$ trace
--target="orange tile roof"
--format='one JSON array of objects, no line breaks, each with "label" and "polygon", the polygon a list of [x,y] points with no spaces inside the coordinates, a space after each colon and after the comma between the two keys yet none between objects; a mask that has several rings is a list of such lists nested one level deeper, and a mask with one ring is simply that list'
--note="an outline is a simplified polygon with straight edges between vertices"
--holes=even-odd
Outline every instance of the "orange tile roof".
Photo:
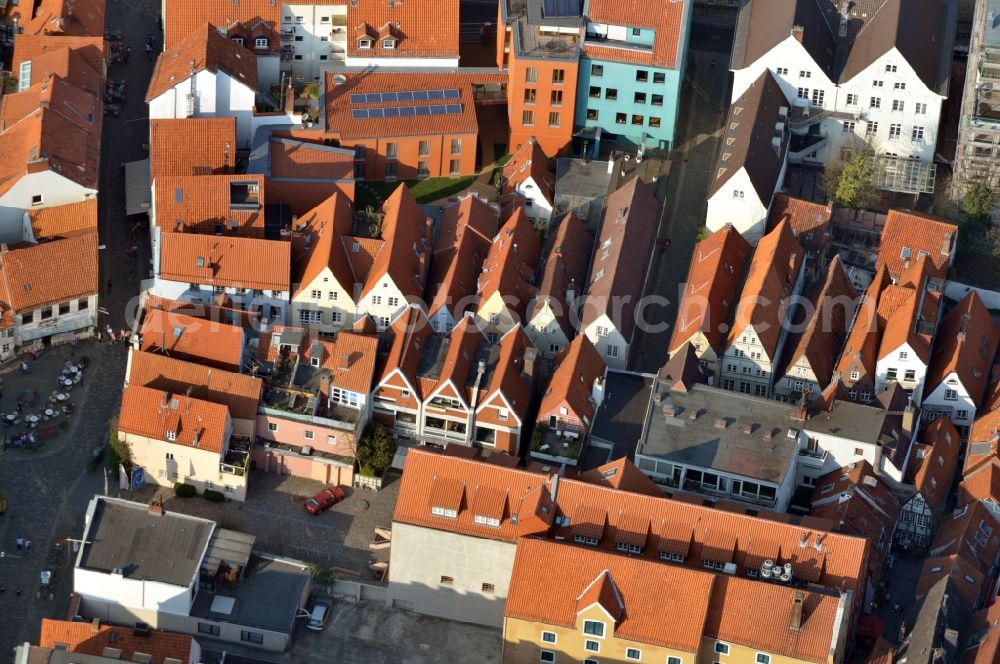
[{"label": "orange tile roof", "polygon": [[882,293],[889,283],[888,271],[884,268],[880,268],[861,300],[851,325],[849,333],[835,370],[844,379],[850,375],[851,367],[855,361],[859,362],[869,375],[874,375],[876,369],[877,353],[881,336],[880,320],[878,315],[879,301]]},{"label": "orange tile roof", "polygon": [[100,110],[97,96],[93,93],[78,87],[58,75],[53,74],[47,77],[32,77],[34,83],[24,91],[7,94],[0,99],[0,122],[3,128],[11,127],[40,107],[54,109],[64,118],[78,126],[80,130],[87,132],[94,130],[94,119]]},{"label": "orange tile roof", "polygon": [[860,461],[830,472],[816,480],[816,487],[813,492],[811,516],[831,520],[839,532],[866,538],[875,544],[875,552],[887,550],[900,512],[900,505],[886,483],[878,478],[875,469],[866,461]]},{"label": "orange tile roof", "polygon": [[[326,126],[328,133],[334,133],[349,141],[377,137],[382,139],[410,136],[469,135],[478,133],[473,84],[505,83],[508,77],[503,73],[428,72],[418,70],[392,71],[376,70],[359,72],[328,72],[326,80]],[[459,89],[459,99],[433,102],[385,102],[358,104],[351,103],[351,94],[432,90]],[[408,116],[368,119],[353,119],[351,110],[397,106],[426,106],[430,104],[460,104],[462,113],[447,115]],[[346,80],[340,84],[338,76],[343,76]],[[414,3],[406,6],[420,7]]]},{"label": "orange tile roof", "polygon": [[925,383],[925,396],[930,394],[953,373],[957,374],[963,386],[977,406],[981,403],[1000,340],[1000,329],[975,290],[971,290],[943,319],[937,334]]},{"label": "orange tile roof", "polygon": [[346,331],[341,331],[333,342],[325,339],[313,339],[306,344],[302,355],[303,361],[310,360],[314,344],[324,348],[321,366],[330,372],[329,377],[321,380],[320,392],[328,397],[330,387],[338,388],[366,395],[371,393],[378,347],[378,337]]},{"label": "orange tile roof", "polygon": [[[125,387],[122,394],[122,402],[118,420],[118,432],[141,436],[217,453],[221,453],[226,442],[228,419],[228,410],[226,406],[182,395],[132,384]],[[170,439],[172,433],[175,439]]]},{"label": "orange tile roof", "polygon": [[[524,426],[533,387],[533,378],[524,373],[525,367],[524,357],[527,349],[536,350],[521,325],[511,328],[500,340],[499,355],[488,385],[482,388],[480,403],[484,405],[497,393],[501,394],[521,426]],[[538,364],[536,359],[535,369],[537,373]]]},{"label": "orange tile roof", "polygon": [[574,299],[581,296],[586,283],[587,272],[593,248],[593,238],[574,212],[569,212],[559,221],[556,229],[547,242],[544,261],[538,281],[537,294],[530,304],[526,317],[527,323],[548,305],[566,338],[571,339],[577,334],[576,323],[568,293],[572,291]]},{"label": "orange tile roof", "polygon": [[[899,279],[908,262],[916,260],[921,252],[925,252],[931,262],[930,276],[937,278],[945,278],[947,269],[953,257],[957,235],[957,226],[942,218],[906,210],[893,209],[889,211],[882,231],[876,266],[886,265],[894,279]],[[904,257],[905,249],[909,249],[909,257]]]},{"label": "orange tile roof", "polygon": [[188,283],[259,290],[290,291],[290,242],[227,236],[202,235],[187,233],[164,233],[161,239],[161,252],[159,270],[159,278]]},{"label": "orange tile roof", "polygon": [[792,368],[805,357],[821,388],[828,386],[833,376],[836,362],[844,344],[850,317],[855,311],[858,296],[840,259],[839,255],[835,255],[828,269],[825,281],[812,302],[812,315],[803,332],[799,335],[786,364],[786,374],[791,374]]},{"label": "orange tile roof", "polygon": [[[459,12],[458,3],[454,1],[435,3],[432,8],[423,2],[396,2],[390,5],[380,0],[357,0],[347,5],[347,52],[349,57],[370,58],[459,58]],[[377,36],[371,49],[360,49],[355,35],[360,31]],[[394,49],[382,49],[381,38],[389,35],[396,37]]]},{"label": "orange tile roof", "polygon": [[562,351],[556,357],[554,363],[555,368],[539,406],[537,422],[541,423],[548,420],[549,416],[560,416],[559,407],[567,407],[571,417],[581,420],[588,430],[594,416],[596,405],[592,398],[593,386],[596,379],[605,375],[605,364],[599,353],[586,335],[579,335]]},{"label": "orange tile roof", "polygon": [[54,34],[73,36],[100,37],[104,36],[105,16],[105,0],[36,0],[33,17],[23,25],[23,33],[31,35],[42,35],[46,36]]},{"label": "orange tile roof", "polygon": [[[644,554],[658,559],[660,549],[683,548],[689,564],[701,568],[702,550],[709,534],[718,530],[736,534],[736,551],[733,558],[738,567],[746,564],[745,542],[758,538],[772,540],[779,549],[774,561],[791,562],[796,576],[813,579],[828,588],[858,591],[863,587],[870,544],[864,539],[814,529],[808,526],[755,517],[742,513],[726,512],[674,499],[656,498],[562,477],[556,489],[556,506],[541,514],[536,507],[550,503],[552,483],[546,475],[475,461],[441,455],[415,447],[408,452],[393,521],[487,539],[514,542],[527,535],[558,536],[572,535],[570,529],[552,525],[557,512],[570,516],[574,507],[582,503],[605,511],[607,524],[598,548],[615,548],[609,532],[613,532],[625,516],[639,514],[649,518],[655,538],[645,547]],[[507,491],[509,509],[498,528],[476,524],[471,509],[461,509],[456,519],[433,516],[428,504],[433,477],[444,477],[462,481],[467,487],[490,486]],[[679,533],[685,533],[683,542],[677,539]]]},{"label": "orange tile roof", "polygon": [[[235,3],[231,0],[203,0],[193,4],[188,0],[166,0],[163,4],[163,19],[165,31],[165,48],[170,48],[207,22],[225,29],[233,28],[237,22],[250,26],[263,22],[273,28],[280,23],[281,13],[281,4],[270,0],[245,0]],[[338,4],[333,0],[311,0],[310,4],[315,5]]]},{"label": "orange tile roof", "polygon": [[728,344],[735,343],[748,326],[753,326],[761,345],[771,359],[775,359],[779,338],[798,274],[805,256],[803,249],[793,235],[789,224],[783,220],[777,227],[760,240],[753,255],[728,338]]},{"label": "orange tile roof", "polygon": [[[705,636],[721,641],[740,644],[753,649],[781,655],[792,659],[826,663],[838,627],[839,601],[837,597],[778,584],[752,581],[746,578],[716,576],[704,630]],[[801,621],[799,629],[792,628],[794,601],[800,594],[802,600]]]},{"label": "orange tile roof", "polygon": [[[244,237],[263,237],[265,226],[266,178],[261,174],[170,175],[161,174],[154,183],[153,200],[155,224],[166,233],[188,230],[203,234],[236,233]],[[257,204],[232,205],[231,188],[237,184],[251,184],[257,188]]]},{"label": "orange tile roof", "polygon": [[20,34],[15,41],[11,68],[12,72],[19,72],[20,64],[27,61],[32,61],[46,54],[55,52],[64,48],[69,48],[77,52],[83,60],[87,62],[91,70],[99,74],[105,70],[105,46],[103,36],[90,37],[55,35],[38,35]]},{"label": "orange tile roof", "polygon": [[585,329],[604,314],[613,315],[621,298],[630,297],[629,304],[619,317],[623,320],[613,321],[626,340],[631,340],[635,325],[635,310],[628,307],[638,308],[643,289],[660,219],[661,205],[647,185],[634,178],[607,197],[595,247],[581,320],[581,329]]},{"label": "orange tile roof", "polygon": [[959,486],[956,504],[960,506],[979,500],[991,500],[995,502],[1000,502],[1000,460],[996,457],[995,452],[985,462],[981,461],[971,470],[965,474]]},{"label": "orange tile roof", "polygon": [[235,117],[193,118],[178,119],[150,119],[150,174],[153,181],[166,176],[181,176],[223,174],[234,171],[236,163],[236,121]]},{"label": "orange tile roof", "polygon": [[614,42],[588,42],[584,48],[585,54],[597,59],[642,64],[679,70],[683,60],[684,35],[691,16],[685,14],[691,11],[690,4],[682,2],[665,3],[652,8],[641,0],[591,0],[588,6],[588,19],[593,22],[651,29],[655,31],[655,40],[651,51],[640,50],[634,47],[616,46]]},{"label": "orange tile roof", "polygon": [[619,639],[673,648],[688,652],[698,652],[709,608],[709,599],[715,578],[712,574],[634,557],[622,556],[544,540],[524,539],[518,543],[504,614],[506,618],[574,628],[579,613],[595,602],[611,608],[612,616],[623,607],[609,634]]},{"label": "orange tile roof", "polygon": [[960,556],[955,555],[928,558],[924,561],[915,591],[914,597],[918,599],[923,598],[934,585],[943,578],[947,576],[951,578],[951,587],[955,589],[969,607],[979,606],[979,598],[983,585],[989,581],[988,576],[981,570]]},{"label": "orange tile roof", "polygon": [[293,283],[298,285],[292,296],[297,296],[312,285],[313,282],[327,267],[343,289],[352,296],[354,280],[342,240],[343,234],[350,232],[353,225],[353,215],[351,203],[343,194],[336,193],[299,218],[299,224],[305,224],[311,233],[310,246],[306,253],[295,262]]},{"label": "orange tile roof", "polygon": [[767,227],[769,232],[782,220],[786,220],[790,225],[794,234],[802,246],[808,249],[817,250],[821,249],[829,243],[830,237],[829,229],[832,221],[832,203],[826,205],[784,194],[778,192],[771,203]]},{"label": "orange tile roof", "polygon": [[420,398],[424,396],[420,391],[421,387],[420,382],[415,378],[418,365],[428,339],[433,333],[425,312],[417,305],[410,305],[394,319],[386,332],[389,350],[381,366],[378,382],[385,380],[391,373],[398,371],[409,382],[412,389],[416,392],[415,397]]},{"label": "orange tile roof", "polygon": [[221,72],[256,92],[258,83],[256,56],[250,51],[220,33],[214,25],[206,22],[158,56],[145,98],[148,102],[188,79],[192,74],[207,70],[214,74]]},{"label": "orange tile roof", "polygon": [[948,416],[942,416],[927,425],[921,433],[921,440],[908,473],[912,474],[912,483],[923,496],[934,512],[942,512],[946,506],[946,501],[950,493],[961,450],[961,436]]},{"label": "orange tile roof", "polygon": [[695,245],[678,314],[669,345],[669,353],[674,353],[695,334],[699,331],[705,335],[710,346],[717,354],[721,354],[725,337],[725,327],[737,298],[740,283],[752,250],[751,246],[730,223]]},{"label": "orange tile roof", "polygon": [[993,448],[995,453],[997,445],[1000,441],[1000,403],[1000,365],[996,365],[991,372],[990,382],[987,386],[986,393],[981,406],[977,411],[975,420],[971,428],[969,437],[970,449],[966,464],[966,469],[970,469],[970,464],[976,455],[971,444],[976,443],[989,443]]},{"label": "orange tile roof", "polygon": [[98,233],[98,211],[97,198],[93,197],[82,202],[65,205],[31,209],[27,211],[32,232],[35,240],[66,238],[82,235]]},{"label": "orange tile roof", "polygon": [[526,214],[520,208],[503,226],[493,241],[479,277],[477,298],[479,307],[484,306],[496,293],[502,297],[507,308],[523,323],[528,304],[535,295],[534,274],[541,257],[541,247],[537,232]]},{"label": "orange tile roof", "polygon": [[[929,556],[947,556],[956,555],[962,557],[984,572],[990,569],[1000,550],[1000,510],[992,500],[980,500],[961,507],[945,518],[939,527],[929,551]],[[982,544],[976,539],[982,539],[979,534],[982,524],[993,530]]]},{"label": "orange tile roof", "polygon": [[31,61],[29,85],[47,79],[50,75],[55,75],[67,81],[73,86],[92,93],[104,94],[101,70],[95,70],[92,65],[93,59],[85,56],[86,50],[73,48],[66,45],[49,50],[45,50],[33,55]]},{"label": "orange tile roof", "polygon": [[512,194],[530,177],[533,181],[539,193],[551,207],[554,201],[555,174],[552,166],[538,142],[533,138],[521,145],[501,171],[501,184],[500,193],[501,197]]},{"label": "orange tile roof", "polygon": [[445,208],[438,237],[435,243],[426,293],[429,314],[432,315],[445,305],[454,318],[474,307],[479,275],[497,230],[497,212],[481,199],[475,196],[469,196]]},{"label": "orange tile roof", "polygon": [[384,245],[376,255],[361,291],[361,297],[366,296],[378,283],[387,274],[403,295],[417,298],[422,296],[429,266],[433,224],[420,207],[405,184],[400,184],[383,205],[384,218],[382,229],[382,238]]},{"label": "orange tile roof", "polygon": [[38,645],[44,648],[56,648],[57,644],[64,644],[70,652],[96,656],[102,655],[105,648],[111,647],[122,651],[121,659],[132,662],[134,653],[143,653],[151,655],[153,664],[163,664],[165,658],[173,658],[179,660],[181,664],[198,664],[191,658],[194,641],[193,637],[154,629],[144,636],[137,635],[132,627],[122,627],[103,624],[96,626],[91,622],[75,622],[43,618]]},{"label": "orange tile roof", "polygon": [[269,175],[273,178],[335,180],[349,180],[354,178],[354,151],[305,141],[272,136],[269,143],[270,171]]},{"label": "orange tile roof", "polygon": [[7,295],[5,299],[14,312],[30,311],[45,306],[93,295],[98,292],[98,237],[96,232],[0,252],[0,272]]},{"label": "orange tile roof", "polygon": [[[899,287],[891,287],[883,294],[890,298],[894,290],[902,296],[900,306],[887,316],[879,349],[878,360],[883,359],[905,344],[909,345],[917,357],[926,364],[930,361],[931,336],[923,332],[924,328],[921,324],[925,317],[925,312],[934,299],[931,292],[925,292],[923,298],[916,290]],[[883,300],[880,300],[880,316],[882,312]]]},{"label": "orange tile roof", "polygon": [[244,335],[241,328],[217,322],[201,320],[181,313],[164,311],[159,309],[147,309],[140,331],[140,350],[145,351],[161,351],[178,358],[201,363],[233,371],[240,370]]},{"label": "orange tile roof", "polygon": [[664,498],[665,494],[647,475],[640,470],[625,456],[618,459],[584,472],[577,476],[578,481],[592,483],[622,491],[637,493],[659,498]]},{"label": "orange tile roof", "polygon": [[232,417],[249,420],[256,418],[263,387],[262,379],[171,357],[158,352],[147,352],[131,351],[127,383],[139,385],[176,394],[189,394],[194,398],[227,406]]},{"label": "orange tile roof", "polygon": [[346,253],[354,284],[364,285],[370,274],[376,258],[385,246],[385,241],[381,239],[349,236],[341,236],[342,249]]}]

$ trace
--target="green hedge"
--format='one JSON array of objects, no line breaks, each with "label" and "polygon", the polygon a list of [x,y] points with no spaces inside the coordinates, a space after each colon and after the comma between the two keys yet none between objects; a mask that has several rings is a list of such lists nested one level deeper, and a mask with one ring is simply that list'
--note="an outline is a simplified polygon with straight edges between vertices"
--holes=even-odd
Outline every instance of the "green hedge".
[{"label": "green hedge", "polygon": [[211,502],[224,502],[225,498],[224,494],[220,492],[208,489],[207,489],[202,493],[205,499]]},{"label": "green hedge", "polygon": [[192,485],[184,483],[175,483],[174,488],[175,493],[178,497],[185,498],[193,497],[197,493],[196,488]]}]

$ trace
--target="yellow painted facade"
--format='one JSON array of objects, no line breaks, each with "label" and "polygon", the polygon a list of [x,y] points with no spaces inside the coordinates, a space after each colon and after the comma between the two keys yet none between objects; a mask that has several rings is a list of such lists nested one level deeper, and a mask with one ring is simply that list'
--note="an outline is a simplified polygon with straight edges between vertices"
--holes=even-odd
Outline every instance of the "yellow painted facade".
[{"label": "yellow painted facade", "polygon": [[[353,293],[347,292],[334,277],[330,268],[325,268],[308,284],[303,284],[298,293],[291,299],[289,322],[294,325],[309,325],[320,332],[334,333],[342,329],[350,329],[356,317],[356,310]],[[299,312],[305,310],[321,312],[321,320],[318,324],[307,314],[308,319],[303,319]],[[335,314],[339,316],[340,321],[334,321]]]},{"label": "yellow painted facade", "polygon": [[[787,656],[774,654],[731,642],[721,642],[711,637],[703,637],[701,649],[696,664],[703,662],[711,663],[716,661],[722,664],[820,664],[824,662],[828,664],[833,664],[834,658],[830,656],[822,660],[801,659]],[[728,650],[728,654],[716,652],[716,643],[724,643]],[[758,655],[766,656],[767,661],[758,661]]]}]

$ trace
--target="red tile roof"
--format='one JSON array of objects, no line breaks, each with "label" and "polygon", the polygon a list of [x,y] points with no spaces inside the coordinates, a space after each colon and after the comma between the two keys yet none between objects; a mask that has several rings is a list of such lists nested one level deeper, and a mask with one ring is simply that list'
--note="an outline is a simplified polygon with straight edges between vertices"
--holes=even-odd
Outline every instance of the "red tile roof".
[{"label": "red tile roof", "polygon": [[596,409],[596,405],[592,398],[593,386],[596,379],[605,375],[605,364],[599,353],[586,335],[579,335],[562,351],[556,357],[554,363],[555,368],[539,406],[537,422],[543,423],[551,416],[560,416],[560,407],[567,408],[570,417],[582,421],[586,431],[591,425]]},{"label": "red tile roof", "polygon": [[[534,378],[525,373],[525,355],[527,351],[537,352],[521,326],[512,327],[500,340],[499,354],[495,367],[491,367],[492,371],[491,380],[481,388],[480,410],[498,394],[502,396],[520,426],[524,426],[533,387]],[[538,363],[536,358],[534,370],[537,374]]]},{"label": "red tile roof", "polygon": [[694,248],[681,302],[669,346],[669,353],[674,353],[695,334],[700,331],[705,335],[711,348],[718,354],[722,354],[726,328],[732,308],[737,298],[740,283],[752,250],[751,246],[730,223],[700,242]]},{"label": "red tile roof", "polygon": [[[941,523],[929,551],[929,556],[946,556],[957,555],[964,558],[985,573],[992,565],[1000,549],[1000,508],[990,500],[980,500],[958,508]],[[986,525],[991,534],[983,538],[979,531],[987,532],[981,525]]]},{"label": "red tile roof", "polygon": [[588,19],[593,22],[650,29],[655,32],[655,40],[651,51],[640,50],[634,46],[617,46],[615,42],[588,42],[584,49],[585,54],[603,60],[618,61],[674,69],[680,69],[683,59],[684,38],[690,19],[691,4],[683,2],[670,2],[652,7],[639,0],[591,0],[588,6]]},{"label": "red tile roof", "polygon": [[973,618],[969,631],[969,641],[962,659],[962,664],[994,664],[1000,660],[1000,603],[994,603],[993,605],[978,612]]},{"label": "red tile roof", "polygon": [[695,652],[699,650],[715,577],[710,573],[543,540],[525,539],[518,543],[504,617],[558,626],[575,627],[579,613],[596,603],[608,610],[614,620],[608,635],[619,639]]},{"label": "red tile roof", "polygon": [[325,269],[329,269],[333,276],[344,290],[353,297],[354,289],[354,279],[342,239],[344,234],[351,231],[353,224],[353,213],[350,201],[342,194],[336,193],[299,218],[299,223],[307,226],[311,234],[309,250],[295,263],[293,283],[298,286],[292,296],[297,296],[311,286],[313,282]]},{"label": "red tile roof", "polygon": [[384,215],[382,230],[383,247],[377,252],[360,294],[364,298],[387,274],[404,296],[419,298],[423,292],[429,266],[432,232],[432,223],[417,203],[405,184],[400,184],[384,203],[382,208]]},{"label": "red tile roof", "polygon": [[122,402],[118,420],[118,432],[135,435],[218,453],[222,452],[227,440],[228,410],[226,406],[182,395],[132,384],[125,387],[122,394]]},{"label": "red tile roof", "polygon": [[988,576],[981,570],[962,557],[957,555],[925,558],[917,584],[914,596],[918,601],[925,596],[932,587],[945,576],[951,577],[952,586],[970,607],[978,606],[980,594],[984,584],[988,582]]},{"label": "red tile roof", "polygon": [[946,506],[946,501],[950,493],[961,451],[961,436],[948,416],[942,416],[927,425],[921,434],[920,444],[916,448],[908,472],[911,476],[910,481],[923,496],[934,512],[942,512]]},{"label": "red tile roof", "polygon": [[348,180],[354,179],[354,151],[310,142],[272,136],[269,143],[270,171],[269,175],[273,178],[294,179]]},{"label": "red tile roof", "polygon": [[500,193],[501,197],[513,194],[530,176],[539,194],[551,207],[554,201],[555,174],[552,166],[538,142],[533,138],[521,145],[501,171],[501,184]]},{"label": "red tile roof", "polygon": [[925,384],[925,396],[929,394],[952,374],[955,373],[977,407],[982,400],[1000,340],[1000,329],[975,290],[971,290],[943,319],[938,331]]},{"label": "red tile roof", "polygon": [[767,227],[769,232],[782,220],[786,220],[791,227],[794,234],[804,248],[816,251],[821,249],[829,243],[831,237],[829,231],[832,220],[832,203],[826,205],[780,193],[775,195],[770,208]]},{"label": "red tile roof", "polygon": [[34,208],[27,211],[33,235],[36,241],[43,240],[57,239],[97,233],[98,228],[98,216],[97,197],[77,203],[41,208]]},{"label": "red tile roof", "polygon": [[50,76],[54,75],[66,80],[69,84],[92,93],[104,94],[102,72],[93,67],[94,58],[85,56],[87,50],[63,46],[52,49],[46,50],[33,54],[30,58],[31,64],[29,85],[45,80]]},{"label": "red tile roof", "polygon": [[658,498],[664,498],[665,494],[647,475],[640,470],[625,456],[618,459],[584,472],[577,476],[578,481],[592,483],[622,491],[637,493]]},{"label": "red tile roof", "polygon": [[420,383],[420,392],[425,399],[443,389],[447,390],[444,396],[457,396],[466,408],[473,402],[474,395],[472,389],[465,390],[470,371],[475,371],[476,349],[487,343],[487,339],[478,326],[473,316],[468,315],[461,318],[454,328],[440,346],[435,346],[429,343],[425,346],[425,353],[434,352],[435,361],[433,370],[418,375],[414,380]]},{"label": "red tile roof", "polygon": [[[326,126],[329,133],[339,134],[346,141],[377,137],[383,139],[409,136],[472,135],[478,133],[473,85],[506,83],[506,73],[477,73],[409,71],[386,71],[376,69],[362,72],[328,72],[326,80]],[[351,103],[351,94],[445,89],[459,89],[459,99],[436,101]],[[427,106],[432,104],[459,104],[462,108],[461,113],[446,115],[407,116],[366,119],[353,119],[352,110],[401,106]],[[340,84],[338,76],[346,79]],[[420,7],[414,3],[406,6]]]},{"label": "red tile roof", "polygon": [[[647,272],[660,219],[661,205],[647,185],[634,178],[607,197],[595,247],[581,320],[581,329],[585,329],[604,314],[613,316],[622,298],[631,298],[627,303],[637,309],[643,293]],[[635,325],[635,310],[626,307],[614,322],[625,339],[631,340]]]},{"label": "red tile roof", "polygon": [[[320,392],[329,397],[329,388],[331,387],[368,395],[372,389],[378,346],[378,337],[346,331],[341,331],[333,342],[323,339],[313,340],[313,344],[320,344],[324,350],[321,366],[330,371],[329,380],[324,379],[321,384]],[[305,360],[310,360],[313,346],[311,344],[302,355]]]},{"label": "red tile roof", "polygon": [[11,71],[19,72],[20,64],[27,61],[34,63],[35,59],[47,54],[56,52],[64,48],[69,48],[77,52],[82,59],[86,61],[92,71],[99,74],[105,70],[105,48],[103,36],[90,37],[55,35],[36,35],[22,34],[15,40]]},{"label": "red tile roof", "polygon": [[[207,22],[225,29],[233,28],[238,21],[246,26],[253,26],[260,22],[265,23],[272,28],[280,24],[281,12],[281,4],[270,0],[243,0],[235,4],[230,0],[203,0],[193,4],[188,0],[166,0],[163,4],[163,18],[165,33],[165,48],[170,48]],[[333,0],[311,0],[311,5],[324,5],[339,4]]]},{"label": "red tile roof", "polygon": [[92,233],[0,252],[0,272],[2,276],[6,302],[15,313],[29,311],[45,306],[94,295],[98,292],[98,276],[97,233]]},{"label": "red tile roof", "polygon": [[[915,289],[893,286],[886,290],[883,299],[879,301],[880,317],[883,310],[882,304],[888,302],[898,293],[900,297],[900,306],[887,316],[879,349],[878,360],[884,359],[906,343],[920,360],[926,364],[930,362],[931,328],[928,324],[928,316],[936,316],[940,298],[938,294],[928,291],[924,291],[923,298]],[[886,307],[887,312],[892,307]]]},{"label": "red tile roof", "polygon": [[159,55],[144,99],[148,102],[188,79],[195,73],[207,70],[213,74],[224,73],[234,80],[256,92],[258,83],[256,58],[254,54],[219,32],[215,26],[206,22]]},{"label": "red tile roof", "polygon": [[259,290],[290,291],[290,242],[238,237],[205,235],[186,233],[164,233],[161,239],[161,253],[158,277],[168,280],[217,286]]},{"label": "red tile roof", "polygon": [[[570,516],[577,505],[584,504],[604,513],[607,524],[599,544],[601,548],[615,548],[611,535],[626,516],[640,514],[649,519],[653,536],[644,551],[645,555],[658,559],[660,549],[683,547],[688,564],[701,566],[703,548],[709,535],[718,530],[736,534],[734,564],[756,567],[755,561],[747,561],[747,548],[759,538],[773,543],[768,559],[791,563],[796,576],[812,579],[829,588],[859,591],[862,587],[870,545],[863,539],[817,530],[811,527],[718,510],[673,499],[656,498],[565,478],[560,479],[556,488],[556,506],[552,506],[550,477],[522,470],[441,455],[415,447],[408,452],[393,521],[487,539],[514,542],[527,535],[558,536],[572,535],[568,529],[553,525],[553,517],[560,513]],[[456,519],[433,516],[429,504],[431,485],[434,477],[450,478],[463,482],[467,487],[488,486],[500,489],[507,494],[507,511],[498,528],[476,524],[471,509],[461,509]]]},{"label": "red tile roof", "polygon": [[158,352],[148,352],[130,351],[129,376],[126,382],[176,394],[187,394],[198,399],[226,406],[233,418],[255,420],[263,387],[262,379],[171,357]]},{"label": "red tile roof", "polygon": [[[174,175],[160,174],[154,185],[153,199],[155,224],[166,233],[188,230],[204,234],[228,233],[248,237],[263,237],[265,226],[266,177],[258,174]],[[232,187],[245,184],[257,188],[256,201],[234,205]]]},{"label": "red tile roof", "polygon": [[382,363],[377,382],[382,382],[391,374],[397,371],[409,382],[412,389],[416,391],[415,397],[421,398],[420,382],[415,379],[416,370],[428,339],[434,333],[425,313],[419,305],[410,305],[393,320],[386,333],[389,346],[389,351]]},{"label": "red tile roof", "polygon": [[519,209],[505,223],[493,241],[479,277],[477,298],[479,308],[484,307],[496,293],[502,297],[506,307],[523,323],[528,304],[535,296],[534,275],[541,257],[541,248],[538,233],[523,210]]},{"label": "red tile roof", "polygon": [[[236,161],[236,121],[235,117],[199,118],[150,119],[150,174],[153,181],[166,176],[181,176],[223,174],[235,171]],[[169,196],[172,192],[164,190],[163,196]]]},{"label": "red tile roof", "polygon": [[538,282],[537,294],[530,304],[526,317],[526,323],[530,321],[548,305],[566,338],[571,339],[577,334],[576,320],[572,313],[576,298],[580,297],[586,284],[587,272],[593,248],[593,238],[574,212],[570,212],[559,221],[555,233],[551,235],[546,245],[545,259]]},{"label": "red tile roof", "polygon": [[[349,57],[368,58],[459,58],[459,10],[457,2],[452,1],[434,4],[432,12],[427,5],[419,2],[396,2],[390,5],[380,0],[357,0],[347,5],[347,52]],[[371,49],[359,49],[357,37],[361,33],[375,38]],[[395,37],[394,49],[382,48],[381,40],[388,36]],[[423,89],[419,86],[413,89]]]},{"label": "red tile roof", "polygon": [[831,520],[839,532],[866,538],[887,551],[900,511],[900,505],[886,483],[878,478],[876,471],[866,460],[833,471],[817,479],[812,496],[812,508],[810,516]]},{"label": "red tile roof", "polygon": [[948,267],[953,257],[957,239],[957,226],[940,217],[904,210],[892,209],[887,215],[881,238],[876,266],[886,265],[893,279],[899,279],[909,262],[917,259],[921,252],[925,252],[931,263],[929,275],[935,278],[944,278]]},{"label": "red tile roof", "polygon": [[878,314],[880,296],[889,283],[888,271],[884,268],[880,268],[864,295],[850,324],[850,330],[837,364],[836,370],[842,380],[847,380],[850,375],[852,365],[858,361],[868,374],[874,376],[876,369],[877,355],[881,334],[880,318]]},{"label": "red tile roof", "polygon": [[181,313],[147,308],[140,331],[140,350],[165,352],[171,356],[237,372],[241,367],[241,356],[244,336],[242,328],[231,325],[198,319]]},{"label": "red tile roof", "polygon": [[104,36],[105,18],[105,0],[37,0],[35,3],[33,17],[22,26],[24,34],[33,35],[60,35],[90,37],[100,37]]},{"label": "red tile roof", "polygon": [[474,307],[479,275],[497,230],[497,212],[481,199],[475,196],[470,196],[445,208],[439,234],[435,244],[427,286],[426,299],[430,316],[446,305],[454,318]]},{"label": "red tile roof", "polygon": [[728,344],[735,343],[748,327],[753,325],[760,343],[770,359],[775,360],[782,323],[786,317],[794,287],[805,256],[801,246],[792,234],[790,225],[784,221],[760,240],[753,255],[728,338]]},{"label": "red tile roof", "polygon": [[152,664],[163,664],[165,658],[173,658],[179,660],[181,664],[199,664],[191,658],[194,640],[191,636],[178,634],[154,629],[142,636],[137,635],[132,627],[122,627],[103,624],[96,626],[91,622],[73,622],[43,618],[38,645],[44,648],[54,648],[61,643],[70,652],[96,656],[101,656],[105,648],[114,648],[122,651],[121,659],[132,662],[134,653],[144,653],[152,656]]},{"label": "red tile roof", "polygon": [[969,438],[970,448],[966,463],[966,472],[971,468],[971,464],[977,456],[982,456],[972,444],[979,443],[986,443],[992,446],[994,455],[1000,439],[1000,389],[1000,365],[996,365],[991,372],[991,376],[982,405],[977,411],[976,418],[970,430]]},{"label": "red tile roof", "polygon": [[985,461],[981,461],[971,470],[966,472],[959,486],[956,504],[960,506],[979,500],[991,500],[995,502],[1000,502],[1000,462],[995,453]]}]

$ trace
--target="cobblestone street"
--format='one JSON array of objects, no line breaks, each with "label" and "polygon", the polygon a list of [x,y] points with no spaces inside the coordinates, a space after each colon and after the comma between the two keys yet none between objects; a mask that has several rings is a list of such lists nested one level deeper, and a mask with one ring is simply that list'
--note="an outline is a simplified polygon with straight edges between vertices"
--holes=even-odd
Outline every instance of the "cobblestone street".
[{"label": "cobblestone street", "polygon": [[[41,617],[65,615],[70,590],[69,555],[64,551],[51,559],[54,545],[67,537],[79,537],[88,500],[105,487],[102,472],[87,473],[86,460],[95,444],[107,438],[107,421],[117,412],[125,367],[126,346],[92,341],[79,344],[75,354],[91,358],[83,384],[72,391],[76,412],[67,431],[50,440],[39,450],[8,450],[0,458],[0,488],[8,498],[8,513],[0,517],[0,550],[6,554],[0,561],[0,651],[9,652],[17,643],[37,639]],[[127,99],[118,117],[104,119],[99,207],[101,282],[99,325],[112,325],[116,330],[126,323],[126,312],[138,293],[138,280],[148,269],[148,237],[130,238],[124,210],[125,184],[120,163],[147,157],[148,126],[144,94],[154,63],[142,56],[142,44],[147,34],[156,34],[157,48],[162,44],[156,20],[160,4],[152,0],[108,0],[106,15],[108,28],[122,31],[134,54],[129,63],[109,65],[108,78],[127,79]],[[41,571],[49,569],[55,573],[54,600],[36,597]],[[69,357],[69,348],[46,349],[37,362],[60,364]],[[15,368],[4,377],[4,397],[16,398],[19,376]],[[26,537],[34,542],[29,552],[16,551],[15,537]],[[139,246],[139,255],[128,257],[124,251],[133,244]]]}]

